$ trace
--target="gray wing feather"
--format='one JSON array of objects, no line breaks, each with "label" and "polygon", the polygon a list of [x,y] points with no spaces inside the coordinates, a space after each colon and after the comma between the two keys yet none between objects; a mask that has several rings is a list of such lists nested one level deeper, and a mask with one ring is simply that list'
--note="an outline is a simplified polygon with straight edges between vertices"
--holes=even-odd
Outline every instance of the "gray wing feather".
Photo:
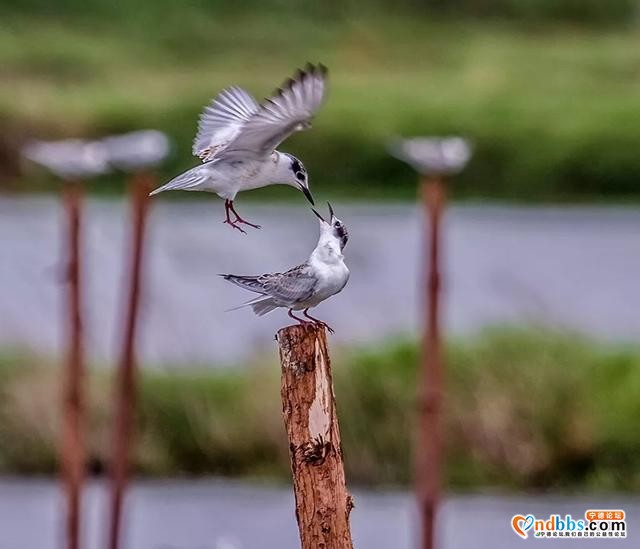
[{"label": "gray wing feather", "polygon": [[264,280],[263,284],[266,294],[283,303],[292,304],[305,301],[313,295],[317,280],[314,276],[297,274],[291,274],[287,273],[278,273],[271,275]]},{"label": "gray wing feather", "polygon": [[312,273],[306,263],[282,273],[275,273],[253,276],[221,275],[227,280],[245,289],[273,298],[278,305],[282,306],[291,305],[308,299],[312,296],[318,280]]},{"label": "gray wing feather", "polygon": [[239,133],[248,120],[259,111],[259,106],[253,97],[240,87],[230,87],[221,91],[204,110],[199,119],[197,135],[194,140],[192,153],[204,161],[208,161],[220,154]]},{"label": "gray wing feather", "polygon": [[327,68],[320,64],[316,66],[308,64],[303,71],[299,71],[293,79],[288,79],[283,85],[273,96],[262,103],[256,113],[251,116],[238,132],[236,137],[226,146],[225,156],[232,156],[237,152],[244,156],[248,153],[263,156],[270,154],[273,150],[293,132],[308,128],[314,115],[323,103],[325,95],[327,75]]},{"label": "gray wing feather", "polygon": [[261,277],[255,276],[244,276],[236,275],[226,274],[221,276],[226,280],[244,289],[252,291],[257,293],[264,294],[266,293],[263,288],[261,283],[257,280]]}]

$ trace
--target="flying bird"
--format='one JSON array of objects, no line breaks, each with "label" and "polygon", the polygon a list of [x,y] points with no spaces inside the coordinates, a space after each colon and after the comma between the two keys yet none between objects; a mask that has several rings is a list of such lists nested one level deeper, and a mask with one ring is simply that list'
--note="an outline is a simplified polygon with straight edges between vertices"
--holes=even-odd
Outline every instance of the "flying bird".
[{"label": "flying bird", "polygon": [[[289,316],[302,324],[315,323],[324,326],[333,334],[333,329],[326,323],[309,315],[308,310],[341,291],[349,280],[349,271],[344,262],[343,251],[348,239],[348,233],[344,224],[335,215],[329,203],[330,220],[326,221],[316,210],[312,210],[320,221],[320,235],[317,245],[306,262],[282,273],[271,273],[258,276],[243,276],[228,274],[219,275],[225,279],[243,288],[259,294],[259,296],[237,308],[250,306],[256,315],[261,316],[279,307],[287,308]],[[295,316],[292,311],[302,311],[307,320]]]},{"label": "flying bird", "polygon": [[[270,97],[259,104],[247,91],[235,86],[224,89],[201,114],[196,137],[193,144],[193,154],[201,159],[204,163],[181,174],[163,186],[153,191],[152,195],[169,190],[205,191],[215,193],[225,201],[226,224],[245,233],[238,223],[257,228],[261,227],[243,219],[235,210],[234,203],[237,192],[264,187],[273,184],[284,184],[299,189],[313,205],[314,203],[309,187],[307,172],[302,162],[292,155],[274,149],[294,132],[310,128],[313,117],[324,101],[327,84],[327,68],[321,64],[315,65],[307,64],[304,70],[300,70]],[[233,221],[230,216],[230,212],[236,217]]]}]

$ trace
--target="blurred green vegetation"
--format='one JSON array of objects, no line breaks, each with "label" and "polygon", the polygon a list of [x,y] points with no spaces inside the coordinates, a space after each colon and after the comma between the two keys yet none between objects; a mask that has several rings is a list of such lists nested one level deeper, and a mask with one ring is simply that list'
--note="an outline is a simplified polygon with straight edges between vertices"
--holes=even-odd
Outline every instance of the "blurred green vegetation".
[{"label": "blurred green vegetation", "polygon": [[[220,89],[233,83],[263,98],[307,60],[324,62],[331,70],[331,93],[311,132],[301,132],[281,147],[305,159],[315,190],[345,197],[413,199],[415,195],[415,176],[410,169],[387,155],[383,144],[391,135],[464,134],[473,140],[476,153],[468,170],[456,182],[453,193],[458,197],[548,201],[639,198],[640,150],[640,29],[633,23],[635,2],[586,0],[459,0],[455,2],[404,0],[390,4],[381,0],[331,2],[291,1],[227,3],[198,0],[187,2],[137,0],[126,2],[65,0],[53,3],[42,0],[4,1],[0,7],[0,166],[6,189],[52,189],[52,183],[19,166],[19,144],[32,137],[95,136],[147,127],[163,129],[174,139],[175,153],[160,175],[166,179],[198,162],[189,154],[199,112]],[[252,196],[290,197],[292,193],[275,188]],[[109,193],[120,186],[109,178],[95,187]]]},{"label": "blurred green vegetation", "polygon": [[[640,414],[640,348],[590,342],[575,335],[532,329],[505,328],[490,330],[472,339],[450,341],[447,349],[446,432],[447,450],[447,487],[462,490],[493,486],[511,489],[640,490],[640,437],[635,421]],[[286,438],[282,424],[278,365],[274,362],[269,367],[198,371],[179,369],[168,372],[143,369],[139,397],[135,467],[140,474],[155,475],[212,474],[289,478]],[[411,341],[396,341],[371,349],[340,350],[333,353],[334,376],[348,478],[352,483],[373,485],[408,484],[410,477],[416,402],[417,346]],[[0,362],[0,471],[4,473],[51,473],[55,472],[59,400],[57,390],[60,378],[55,368],[24,357],[4,355]],[[88,429],[92,470],[102,471],[110,449],[108,371],[94,370],[90,379],[91,418]]]},{"label": "blurred green vegetation", "polygon": [[245,0],[240,3],[232,3],[221,0],[155,0],[131,0],[127,2],[114,2],[110,0],[57,0],[54,4],[47,0],[3,0],[0,11],[25,14],[76,18],[106,16],[120,20],[142,19],[158,13],[173,15],[194,12],[201,16],[227,14],[243,14],[250,10],[260,13],[267,11],[277,11],[283,14],[311,16],[324,19],[349,16],[353,17],[365,13],[398,12],[404,15],[438,16],[443,15],[459,17],[516,19],[524,21],[539,20],[544,21],[564,20],[575,23],[591,23],[595,25],[619,24],[628,22],[638,16],[639,5],[637,0],[564,0],[393,0],[323,0]]}]

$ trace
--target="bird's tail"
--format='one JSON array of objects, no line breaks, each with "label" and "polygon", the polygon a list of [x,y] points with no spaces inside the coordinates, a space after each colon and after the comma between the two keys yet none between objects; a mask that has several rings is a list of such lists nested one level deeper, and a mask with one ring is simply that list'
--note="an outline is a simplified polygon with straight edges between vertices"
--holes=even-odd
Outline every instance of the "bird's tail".
[{"label": "bird's tail", "polygon": [[253,311],[257,316],[262,316],[272,311],[278,307],[275,303],[271,298],[264,298],[251,304]]},{"label": "bird's tail", "polygon": [[227,312],[237,310],[246,307],[251,307],[254,313],[258,316],[262,316],[270,312],[279,306],[274,302],[272,298],[264,296],[260,296],[240,305],[227,310]]},{"label": "bird's tail", "polygon": [[238,306],[227,310],[231,311],[246,307],[250,305],[257,316],[262,316],[270,312],[279,306],[270,296],[266,295],[259,281],[260,277],[254,276],[244,276],[225,274],[220,274],[224,279],[233,283],[245,289],[262,294]]},{"label": "bird's tail", "polygon": [[173,190],[197,190],[200,185],[206,181],[206,176],[203,170],[204,166],[197,166],[179,175],[164,185],[153,191],[149,194],[152,196],[164,191]]}]

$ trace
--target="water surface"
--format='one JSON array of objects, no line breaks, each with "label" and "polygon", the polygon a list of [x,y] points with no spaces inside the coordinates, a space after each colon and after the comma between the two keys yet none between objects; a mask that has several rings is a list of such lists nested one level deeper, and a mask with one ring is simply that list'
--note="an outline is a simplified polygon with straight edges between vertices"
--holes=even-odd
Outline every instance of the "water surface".
[{"label": "water surface", "polygon": [[[496,323],[535,323],[578,330],[598,337],[633,340],[640,338],[640,209],[463,206],[451,208],[445,220],[444,317],[450,334],[470,333]],[[261,206],[239,202],[240,213],[264,227],[245,236],[223,225],[223,203],[206,197],[202,202],[154,202],[149,229],[147,279],[143,301],[140,350],[143,363],[216,365],[241,362],[263,350],[274,356],[273,333],[289,321],[282,310],[257,319],[248,309],[224,312],[252,296],[220,279],[216,273],[254,274],[291,267],[305,260],[317,241],[317,221],[304,204]],[[352,278],[343,292],[314,310],[336,329],[335,342],[366,344],[399,334],[418,333],[421,298],[420,270],[422,224],[417,208],[407,205],[336,205],[336,211],[349,227],[350,239],[345,252]],[[64,331],[60,258],[63,216],[55,198],[0,198],[0,205],[0,346],[25,346],[47,354],[59,351]],[[93,359],[110,365],[114,359],[122,326],[123,263],[129,215],[122,201],[90,200],[85,216],[87,350]]]}]

